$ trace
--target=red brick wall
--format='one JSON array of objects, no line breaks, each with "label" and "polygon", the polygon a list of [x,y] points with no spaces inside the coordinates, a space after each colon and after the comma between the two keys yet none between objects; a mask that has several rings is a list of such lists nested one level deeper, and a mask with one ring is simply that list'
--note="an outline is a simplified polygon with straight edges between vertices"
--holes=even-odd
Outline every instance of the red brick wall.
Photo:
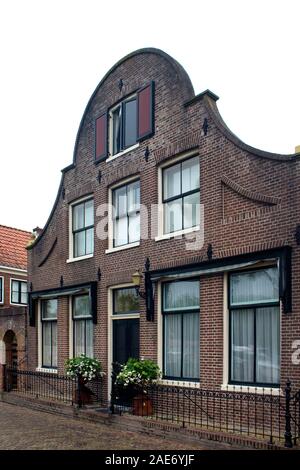
[{"label": "red brick wall", "polygon": [[[29,254],[29,278],[35,290],[59,287],[61,275],[66,285],[97,280],[97,271],[100,266],[102,275],[98,290],[98,323],[95,327],[95,356],[102,360],[106,369],[108,348],[107,331],[108,316],[107,307],[107,287],[130,281],[133,272],[144,269],[145,258],[149,256],[152,269],[181,265],[206,259],[207,244],[212,243],[214,259],[236,254],[248,253],[287,244],[293,247],[293,315],[282,315],[282,382],[288,377],[300,384],[299,366],[291,365],[292,341],[300,338],[300,290],[299,247],[295,244],[294,232],[300,217],[299,195],[300,167],[298,160],[265,153],[246,146],[228,132],[217,113],[214,101],[207,95],[187,106],[183,106],[194,94],[189,78],[175,61],[153,51],[133,55],[115,67],[94,94],[82,122],[75,150],[75,165],[63,174],[62,185],[56,205],[46,230]],[[90,193],[94,195],[95,207],[108,201],[108,190],[112,184],[128,176],[139,175],[141,182],[141,202],[148,207],[158,202],[158,164],[194,147],[198,148],[201,176],[201,201],[204,205],[205,246],[199,251],[185,251],[185,240],[142,240],[139,247],[105,255],[109,242],[95,239],[95,253],[93,258],[73,263],[65,263],[68,256],[68,206],[71,201]],[[155,134],[133,151],[108,163],[94,164],[94,119],[122,98],[151,81],[155,80]],[[221,275],[201,279],[201,383],[220,386],[222,381],[223,355],[223,284]],[[141,356],[157,358],[157,324],[145,321],[145,310],[141,299]],[[67,353],[68,345],[66,304],[60,304],[59,342],[60,368]],[[29,327],[29,351],[32,366],[36,363],[37,328]],[[235,191],[223,182],[225,176],[238,185],[239,191]],[[202,131],[204,118],[209,119],[207,136]],[[150,151],[149,162],[144,161],[144,153],[147,145]],[[43,264],[56,238],[57,243],[47,260]],[[274,204],[264,202],[263,196],[274,199]],[[118,87],[120,77],[124,83],[122,92]],[[97,179],[100,169],[102,178],[100,184]],[[96,216],[95,225],[100,221]]]}]

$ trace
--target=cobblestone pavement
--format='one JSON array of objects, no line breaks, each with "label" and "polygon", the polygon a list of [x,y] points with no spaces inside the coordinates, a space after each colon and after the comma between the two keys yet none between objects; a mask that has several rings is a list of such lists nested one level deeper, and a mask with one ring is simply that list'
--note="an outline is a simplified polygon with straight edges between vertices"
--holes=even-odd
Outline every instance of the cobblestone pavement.
[{"label": "cobblestone pavement", "polygon": [[132,450],[195,450],[218,449],[231,449],[229,445],[207,441],[189,442],[177,441],[143,434],[120,430],[114,427],[99,423],[94,423],[68,417],[46,413],[18,406],[0,402],[0,450],[24,450],[28,449],[35,450],[77,450],[89,449],[94,450]]}]

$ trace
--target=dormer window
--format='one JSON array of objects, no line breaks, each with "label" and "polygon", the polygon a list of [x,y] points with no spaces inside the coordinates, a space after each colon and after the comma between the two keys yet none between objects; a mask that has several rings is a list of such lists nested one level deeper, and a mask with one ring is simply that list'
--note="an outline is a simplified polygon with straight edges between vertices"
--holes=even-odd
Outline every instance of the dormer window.
[{"label": "dormer window", "polygon": [[113,156],[136,144],[137,140],[137,103],[136,94],[116,106],[109,112],[110,122],[110,154]]}]

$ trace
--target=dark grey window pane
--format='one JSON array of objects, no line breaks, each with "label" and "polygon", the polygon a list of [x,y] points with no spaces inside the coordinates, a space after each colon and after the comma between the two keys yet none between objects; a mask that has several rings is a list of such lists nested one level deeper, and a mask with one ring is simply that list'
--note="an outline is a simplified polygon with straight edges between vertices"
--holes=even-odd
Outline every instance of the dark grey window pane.
[{"label": "dark grey window pane", "polygon": [[92,228],[87,230],[86,231],[86,247],[85,254],[92,254],[94,250],[94,228]]},{"label": "dark grey window pane", "polygon": [[257,308],[256,319],[256,381],[260,383],[273,384],[278,384],[280,381],[280,311],[278,306],[274,307]]},{"label": "dark grey window pane", "polygon": [[112,114],[113,126],[113,155],[114,155],[120,152],[121,148],[121,129],[122,109],[120,105]]},{"label": "dark grey window pane", "polygon": [[127,209],[128,213],[139,210],[140,208],[140,181],[135,181],[135,182],[128,185],[127,188]]},{"label": "dark grey window pane", "polygon": [[114,221],[114,246],[120,246],[128,244],[128,220],[127,216],[126,216]]},{"label": "dark grey window pane", "polygon": [[86,254],[85,251],[85,232],[84,230],[74,234],[74,256],[76,257],[83,256]]},{"label": "dark grey window pane", "polygon": [[230,279],[230,297],[231,305],[240,305],[252,303],[259,303],[277,301],[279,300],[279,276],[277,267],[271,267],[273,268],[268,268],[257,271],[252,271],[241,273],[231,274]]},{"label": "dark grey window pane", "polygon": [[165,203],[164,206],[164,233],[171,233],[180,230],[182,230],[182,200],[181,198],[170,202]]},{"label": "dark grey window pane", "polygon": [[42,303],[42,318],[45,319],[49,320],[52,319],[56,319],[57,317],[58,303],[57,299],[49,299],[47,300],[43,300]]},{"label": "dark grey window pane", "polygon": [[73,230],[77,230],[83,228],[84,226],[85,219],[84,214],[84,203],[80,204],[79,204],[73,207]]},{"label": "dark grey window pane", "polygon": [[239,382],[254,382],[254,310],[250,309],[238,309],[231,312],[231,380]]},{"label": "dark grey window pane", "polygon": [[124,289],[113,290],[114,300],[114,309],[113,314],[135,313],[139,312],[139,298],[136,292],[135,288],[128,288]]},{"label": "dark grey window pane", "polygon": [[73,316],[76,317],[87,317],[91,316],[90,303],[90,299],[89,295],[83,295],[79,296],[75,296],[73,299]]},{"label": "dark grey window pane", "polygon": [[115,212],[115,217],[122,217],[122,216],[127,214],[127,191],[126,186],[121,186],[123,187],[118,188],[113,191],[113,201]]},{"label": "dark grey window pane", "polygon": [[185,197],[183,202],[184,206],[184,228],[190,228],[199,225],[200,221],[200,194],[201,193],[197,192]]},{"label": "dark grey window pane", "polygon": [[182,193],[185,193],[199,188],[199,156],[192,158],[182,162]]},{"label": "dark grey window pane", "polygon": [[182,339],[182,320],[181,315],[175,314],[177,315],[166,315],[164,319],[164,352],[165,350],[164,359],[164,372],[166,376],[173,377],[181,377],[181,367],[182,355],[181,357],[182,345],[181,343]]},{"label": "dark grey window pane", "polygon": [[163,287],[163,311],[181,311],[195,308],[199,308],[200,304],[199,293],[199,281],[180,281],[176,282],[165,283]]},{"label": "dark grey window pane", "polygon": [[182,165],[178,164],[163,170],[163,194],[164,200],[181,194],[181,185],[180,181],[181,177],[181,166]]},{"label": "dark grey window pane", "polygon": [[52,367],[57,367],[57,322],[51,322],[52,328]]},{"label": "dark grey window pane", "polygon": [[42,354],[42,366],[47,367],[52,367],[52,353],[51,332],[52,328],[51,323],[53,322],[43,322],[43,329],[42,333],[43,337]]},{"label": "dark grey window pane", "polygon": [[182,360],[183,364],[183,377],[194,379],[199,378],[199,357],[200,353],[199,344],[199,312],[195,313],[187,313],[183,315],[183,356]]},{"label": "dark grey window pane", "polygon": [[94,225],[94,204],[93,200],[90,200],[85,203],[85,227],[87,227],[93,225]]},{"label": "dark grey window pane", "polygon": [[135,144],[137,139],[137,118],[136,101],[135,99],[124,103],[125,109],[125,130],[124,135],[125,143],[124,141],[125,147],[125,148],[130,147],[130,146]]}]

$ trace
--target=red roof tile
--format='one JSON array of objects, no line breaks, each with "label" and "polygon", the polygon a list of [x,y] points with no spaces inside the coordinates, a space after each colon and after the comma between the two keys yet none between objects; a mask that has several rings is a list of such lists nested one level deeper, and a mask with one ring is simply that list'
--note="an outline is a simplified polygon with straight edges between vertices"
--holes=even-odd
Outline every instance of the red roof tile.
[{"label": "red roof tile", "polygon": [[13,228],[0,225],[0,266],[14,267],[20,269],[27,269],[27,253],[26,246],[32,238],[32,233],[14,228]]}]

